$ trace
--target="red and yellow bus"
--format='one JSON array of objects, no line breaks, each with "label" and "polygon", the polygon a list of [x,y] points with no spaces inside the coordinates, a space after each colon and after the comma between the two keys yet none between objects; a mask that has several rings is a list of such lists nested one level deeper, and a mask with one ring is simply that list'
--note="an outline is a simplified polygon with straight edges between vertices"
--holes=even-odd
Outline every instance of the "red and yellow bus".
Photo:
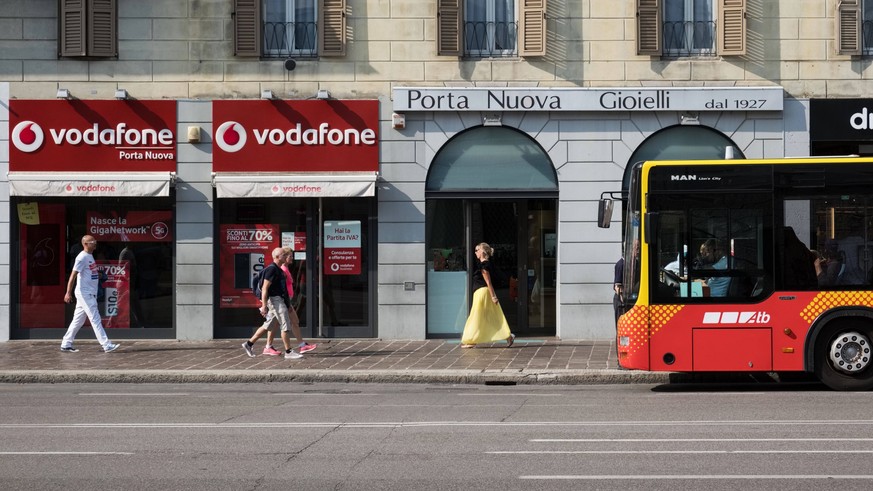
[{"label": "red and yellow bus", "polygon": [[[617,346],[620,364],[627,369],[682,372],[742,371],[747,372],[812,372],[828,387],[840,390],[869,390],[873,383],[873,158],[816,157],[797,159],[696,161],[649,161],[633,166],[624,205],[624,239],[623,311],[617,325]],[[599,225],[609,227],[610,198],[602,201]]]}]

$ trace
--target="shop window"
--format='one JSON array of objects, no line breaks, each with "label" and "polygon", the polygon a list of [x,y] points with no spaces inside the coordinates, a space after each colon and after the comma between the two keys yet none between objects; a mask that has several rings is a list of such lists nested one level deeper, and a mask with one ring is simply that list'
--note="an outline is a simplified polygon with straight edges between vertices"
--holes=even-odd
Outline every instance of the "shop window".
[{"label": "shop window", "polygon": [[[129,332],[173,328],[174,296],[173,266],[174,262],[174,216],[169,198],[138,200],[130,198],[111,198],[72,200],[19,198],[12,203],[18,212],[18,249],[13,252],[17,257],[19,275],[17,300],[18,318],[17,328],[21,337],[40,337],[37,331],[47,328],[65,328],[71,321],[73,306],[65,304],[63,299],[72,266],[76,256],[82,250],[81,239],[85,234],[94,236],[98,244],[93,254],[99,268],[101,279],[98,303],[105,328]],[[121,337],[138,336],[119,333]]]},{"label": "shop window", "polygon": [[274,58],[332,56],[341,56],[345,54],[346,38],[346,0],[249,0],[234,0],[235,55],[240,56]]},{"label": "shop window", "polygon": [[744,55],[746,50],[746,0],[637,0],[637,53],[643,55],[674,57],[687,57]]},{"label": "shop window", "polygon": [[218,312],[215,319],[216,337],[247,337],[264,321],[257,309],[259,302],[252,293],[252,280],[257,273],[272,262],[271,251],[276,247],[292,247],[293,262],[288,266],[292,277],[294,294],[291,302],[299,317],[303,336],[350,337],[367,337],[373,335],[371,313],[374,288],[373,284],[374,246],[372,227],[373,200],[366,198],[323,198],[320,205],[314,200],[305,198],[273,199],[247,199],[224,198],[217,201],[218,222],[217,265]]},{"label": "shop window", "polygon": [[515,0],[488,0],[474,1],[452,0],[439,0],[437,17],[438,51],[440,55],[453,56],[466,56],[476,58],[491,57],[544,56],[546,47],[546,0],[519,0],[517,7]]},{"label": "shop window", "polygon": [[60,57],[117,57],[117,0],[60,0],[58,16],[58,53]]}]

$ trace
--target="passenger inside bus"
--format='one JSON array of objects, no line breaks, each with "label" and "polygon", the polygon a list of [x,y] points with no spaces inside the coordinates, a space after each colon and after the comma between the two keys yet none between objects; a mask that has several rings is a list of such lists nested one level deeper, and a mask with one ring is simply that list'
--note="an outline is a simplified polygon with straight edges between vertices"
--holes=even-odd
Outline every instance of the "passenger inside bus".
[{"label": "passenger inside bus", "polygon": [[839,250],[837,243],[830,239],[825,243],[825,247],[822,252],[813,251],[817,256],[814,262],[814,265],[819,286],[832,286],[841,284],[841,279],[845,270],[845,263]]},{"label": "passenger inside bus", "polygon": [[783,229],[782,260],[782,287],[787,290],[808,290],[817,288],[818,282],[815,267],[816,256],[797,236],[793,228],[786,225]]},{"label": "passenger inside bus", "polygon": [[[715,239],[708,239],[701,245],[698,259],[700,263],[700,267],[718,270],[728,270],[728,260],[719,241]],[[703,280],[705,286],[709,286],[709,295],[715,297],[723,297],[727,295],[730,284],[731,278],[727,276],[715,276]]]}]

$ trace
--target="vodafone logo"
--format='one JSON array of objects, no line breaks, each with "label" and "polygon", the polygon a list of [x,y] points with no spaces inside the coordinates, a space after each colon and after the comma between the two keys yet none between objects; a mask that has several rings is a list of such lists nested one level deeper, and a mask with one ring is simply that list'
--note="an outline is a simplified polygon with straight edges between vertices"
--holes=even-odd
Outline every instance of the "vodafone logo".
[{"label": "vodafone logo", "polygon": [[247,138],[245,128],[237,122],[233,121],[227,121],[219,126],[215,136],[215,142],[224,152],[233,153],[239,151],[246,143]]},{"label": "vodafone logo", "polygon": [[36,123],[32,121],[22,121],[16,125],[12,132],[12,141],[14,146],[20,151],[30,153],[39,149],[42,145],[44,141],[44,133],[41,127]]}]

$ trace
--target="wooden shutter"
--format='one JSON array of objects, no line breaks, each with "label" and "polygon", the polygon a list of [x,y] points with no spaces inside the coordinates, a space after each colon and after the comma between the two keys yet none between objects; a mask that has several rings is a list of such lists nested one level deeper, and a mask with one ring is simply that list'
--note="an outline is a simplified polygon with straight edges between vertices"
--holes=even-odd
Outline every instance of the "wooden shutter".
[{"label": "wooden shutter", "polygon": [[346,0],[321,0],[322,7],[319,16],[319,27],[318,31],[319,39],[319,44],[318,48],[320,56],[328,57],[333,56],[344,56],[346,52],[346,34],[347,30],[346,13]]},{"label": "wooden shutter", "polygon": [[88,11],[88,56],[111,57],[117,57],[117,17],[116,0],[89,0]]},{"label": "wooden shutter", "polygon": [[86,0],[59,0],[59,18],[58,25],[59,45],[58,52],[59,56],[86,56]]},{"label": "wooden shutter", "polygon": [[838,2],[837,10],[836,43],[838,53],[846,55],[861,55],[861,9],[860,0],[842,0]]},{"label": "wooden shutter", "polygon": [[261,55],[262,39],[262,30],[261,11],[260,6],[261,0],[234,0],[233,8],[234,34],[234,55],[242,57],[258,57]]},{"label": "wooden shutter", "polygon": [[662,5],[660,0],[636,0],[637,16],[637,54],[644,55],[660,56],[662,53],[661,43],[662,21]]},{"label": "wooden shutter", "polygon": [[519,33],[519,56],[544,56],[546,53],[546,6],[547,0],[522,0],[522,6]]},{"label": "wooden shutter", "polygon": [[438,55],[445,56],[461,56],[462,52],[462,18],[463,0],[438,0],[437,5],[437,45]]},{"label": "wooden shutter", "polygon": [[746,0],[719,0],[718,11],[717,31],[718,45],[718,54],[724,56],[737,56],[746,54],[746,20],[745,16],[746,4]]}]

